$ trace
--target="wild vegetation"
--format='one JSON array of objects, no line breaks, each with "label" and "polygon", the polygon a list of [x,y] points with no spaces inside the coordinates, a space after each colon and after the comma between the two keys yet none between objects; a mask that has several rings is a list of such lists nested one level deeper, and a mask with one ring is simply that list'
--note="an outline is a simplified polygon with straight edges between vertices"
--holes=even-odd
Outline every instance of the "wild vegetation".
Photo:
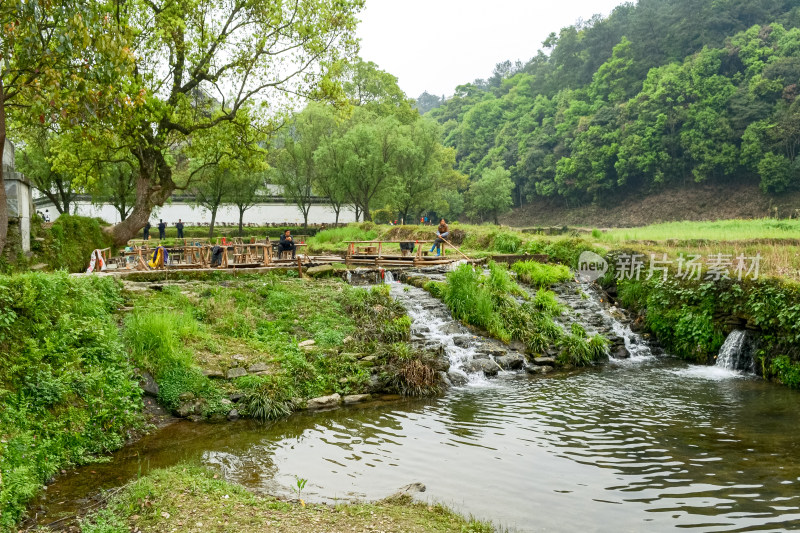
[{"label": "wild vegetation", "polygon": [[38,493],[44,483],[62,469],[97,459],[98,455],[120,447],[131,434],[143,426],[141,393],[136,382],[134,371],[119,335],[115,314],[122,301],[119,288],[112,279],[76,278],[60,274],[21,274],[10,277],[0,276],[0,352],[4,361],[0,368],[0,530],[10,530],[25,508],[26,501]]}]

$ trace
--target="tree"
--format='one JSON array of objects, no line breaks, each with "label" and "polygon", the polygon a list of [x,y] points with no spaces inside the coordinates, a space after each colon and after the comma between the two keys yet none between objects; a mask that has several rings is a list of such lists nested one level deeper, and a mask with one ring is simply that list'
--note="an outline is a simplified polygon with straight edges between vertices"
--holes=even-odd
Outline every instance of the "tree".
[{"label": "tree", "polygon": [[229,202],[234,191],[236,184],[232,169],[214,165],[204,167],[193,184],[191,190],[194,196],[194,201],[197,206],[206,208],[211,214],[211,218],[209,226],[209,239],[213,238],[216,218],[218,210],[222,205]]},{"label": "tree", "polygon": [[25,143],[24,148],[16,158],[18,169],[31,180],[34,187],[48,198],[60,214],[69,213],[70,206],[77,196],[79,192],[73,183],[74,176],[67,171],[57,171],[53,169],[51,161],[50,144],[49,140],[52,135],[40,128],[36,128],[31,134]]},{"label": "tree", "polygon": [[138,172],[135,162],[129,161],[101,164],[99,171],[100,177],[92,191],[93,203],[109,202],[116,209],[120,216],[120,220],[125,220],[132,209],[135,202],[136,182],[136,176]]},{"label": "tree", "polygon": [[265,181],[263,172],[253,170],[252,168],[247,168],[237,173],[233,178],[234,184],[232,193],[230,196],[230,202],[237,207],[239,214],[239,235],[243,236],[243,221],[244,213],[259,201],[259,193],[264,187]]},{"label": "tree", "polygon": [[[112,108],[133,107],[134,102],[122,102],[118,78],[125,77],[132,67],[132,57],[127,47],[127,35],[112,21],[112,3],[85,0],[4,0],[0,5],[0,129],[0,148],[5,145],[9,121],[14,121],[24,125],[34,123],[42,124],[59,121],[80,121],[84,116],[104,117]],[[0,150],[0,253],[4,249],[7,237],[8,215],[3,172],[2,150]]]},{"label": "tree", "polygon": [[499,215],[509,211],[513,205],[512,194],[514,184],[510,177],[510,172],[502,167],[484,171],[480,179],[472,183],[469,190],[470,201],[472,209],[481,217],[491,217],[495,224],[499,223],[498,219]]},{"label": "tree", "polygon": [[330,110],[320,104],[311,104],[297,115],[291,126],[281,140],[283,145],[273,157],[273,182],[282,186],[284,196],[295,204],[303,215],[305,228],[307,226],[309,213],[313,200],[313,192],[318,180],[318,171],[314,156],[325,139],[331,136],[336,127],[336,120]]},{"label": "tree", "polygon": [[[154,207],[163,204],[175,190],[191,186],[191,182],[174,175],[182,150],[195,144],[197,137],[208,134],[247,113],[265,130],[271,127],[269,112],[273,118],[293,104],[292,99],[297,96],[327,97],[336,93],[336,84],[330,80],[327,67],[353,52],[356,45],[354,34],[357,13],[363,5],[363,0],[297,0],[293,2],[278,2],[267,0],[233,0],[221,3],[215,0],[200,0],[188,3],[171,0],[119,0],[119,15],[136,33],[135,49],[136,69],[133,79],[148,103],[112,126],[118,137],[108,136],[106,142],[114,141],[113,149],[128,150],[138,163],[136,202],[128,218],[108,230],[117,244],[126,242],[144,225]],[[79,131],[72,131],[76,139],[86,137]]]},{"label": "tree", "polygon": [[396,176],[395,159],[398,148],[397,139],[400,123],[393,117],[378,117],[367,111],[357,109],[355,123],[338,142],[345,156],[343,163],[343,186],[347,199],[363,217],[365,221],[371,220],[370,206],[378,196],[387,192]]}]

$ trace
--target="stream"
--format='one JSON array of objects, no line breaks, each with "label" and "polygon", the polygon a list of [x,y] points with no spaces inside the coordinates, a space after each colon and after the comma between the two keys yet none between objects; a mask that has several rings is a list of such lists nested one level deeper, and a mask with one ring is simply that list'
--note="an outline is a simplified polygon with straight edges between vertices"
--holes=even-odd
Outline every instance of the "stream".
[{"label": "stream", "polygon": [[440,345],[452,363],[451,378],[457,385],[440,397],[424,400],[376,401],[327,412],[303,412],[267,425],[253,421],[216,424],[181,422],[166,427],[113,455],[109,463],[84,466],[58,479],[33,506],[48,513],[39,522],[45,524],[88,503],[98,488],[114,488],[151,469],[185,461],[198,462],[218,471],[221,476],[255,491],[291,497],[296,475],[309,480],[302,497],[316,503],[384,498],[411,481],[427,485],[419,500],[440,502],[513,531],[667,531],[688,528],[704,531],[774,531],[800,528],[800,394],[760,380],[748,373],[717,367],[697,367],[654,352],[592,294],[577,294],[580,320],[599,331],[614,331],[631,356],[587,370],[540,375],[498,369],[492,378],[478,370],[500,358],[515,359],[518,353],[491,340],[479,338],[451,319],[443,305],[419,289],[393,283],[392,294],[406,305],[412,318],[412,341],[425,345]]}]

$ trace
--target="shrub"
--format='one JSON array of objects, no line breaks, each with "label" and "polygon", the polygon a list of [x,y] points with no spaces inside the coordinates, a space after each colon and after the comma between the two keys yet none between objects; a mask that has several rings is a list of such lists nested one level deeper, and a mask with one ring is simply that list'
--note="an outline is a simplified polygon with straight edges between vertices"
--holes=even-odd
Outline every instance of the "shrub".
[{"label": "shrub", "polygon": [[44,259],[53,269],[65,269],[71,272],[84,272],[89,265],[91,252],[95,249],[102,249],[112,245],[111,239],[102,231],[99,219],[63,214],[55,221],[49,232],[45,234]]}]

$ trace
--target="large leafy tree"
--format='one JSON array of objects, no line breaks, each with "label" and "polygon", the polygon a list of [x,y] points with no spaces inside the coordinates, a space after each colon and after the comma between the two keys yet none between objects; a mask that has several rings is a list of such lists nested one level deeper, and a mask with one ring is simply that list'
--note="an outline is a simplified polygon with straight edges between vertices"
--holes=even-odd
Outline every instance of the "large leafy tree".
[{"label": "large leafy tree", "polygon": [[74,182],[74,174],[65,170],[53,170],[51,162],[50,141],[53,135],[41,128],[34,128],[27,138],[23,149],[18,153],[16,158],[18,170],[28,177],[35,188],[51,201],[59,213],[69,213],[70,207],[79,193]]},{"label": "large leafy tree", "polygon": [[315,153],[326,139],[330,138],[337,127],[335,115],[327,106],[312,103],[296,116],[281,139],[282,147],[273,154],[272,173],[272,181],[281,186],[285,197],[293,202],[303,214],[304,226],[307,226],[309,212],[314,200],[314,191],[317,187],[319,171],[315,158]]},{"label": "large leafy tree", "polygon": [[[177,0],[120,0],[120,16],[135,32],[134,52],[136,56],[135,81],[147,103],[123,121],[112,125],[117,136],[106,136],[116,150],[130,153],[137,160],[136,202],[128,218],[109,230],[117,244],[127,241],[144,225],[154,207],[163,204],[176,189],[192,186],[174,173],[180,166],[183,147],[195,145],[196,139],[238,120],[245,111],[258,127],[271,129],[270,119],[289,108],[295,98],[306,96],[326,97],[336,92],[326,68],[354,51],[356,16],[364,0],[233,0],[221,3],[215,0],[197,0],[189,3]],[[85,128],[74,133],[75,138],[96,143],[97,139],[89,139]]]},{"label": "large leafy tree", "polygon": [[508,170],[499,167],[485,170],[480,179],[472,183],[469,190],[470,203],[474,212],[482,218],[490,218],[495,224],[499,223],[498,216],[510,210],[513,202],[511,197],[514,185]]},{"label": "large leafy tree", "polygon": [[[57,122],[75,123],[88,117],[101,118],[125,109],[132,110],[137,101],[124,98],[125,84],[118,81],[129,73],[133,65],[126,33],[113,17],[115,5],[111,2],[82,0],[4,0],[0,5],[0,147],[5,145],[10,123],[24,124],[29,123],[47,124]],[[0,150],[0,253],[6,245],[8,218],[3,172],[2,150]]]}]

